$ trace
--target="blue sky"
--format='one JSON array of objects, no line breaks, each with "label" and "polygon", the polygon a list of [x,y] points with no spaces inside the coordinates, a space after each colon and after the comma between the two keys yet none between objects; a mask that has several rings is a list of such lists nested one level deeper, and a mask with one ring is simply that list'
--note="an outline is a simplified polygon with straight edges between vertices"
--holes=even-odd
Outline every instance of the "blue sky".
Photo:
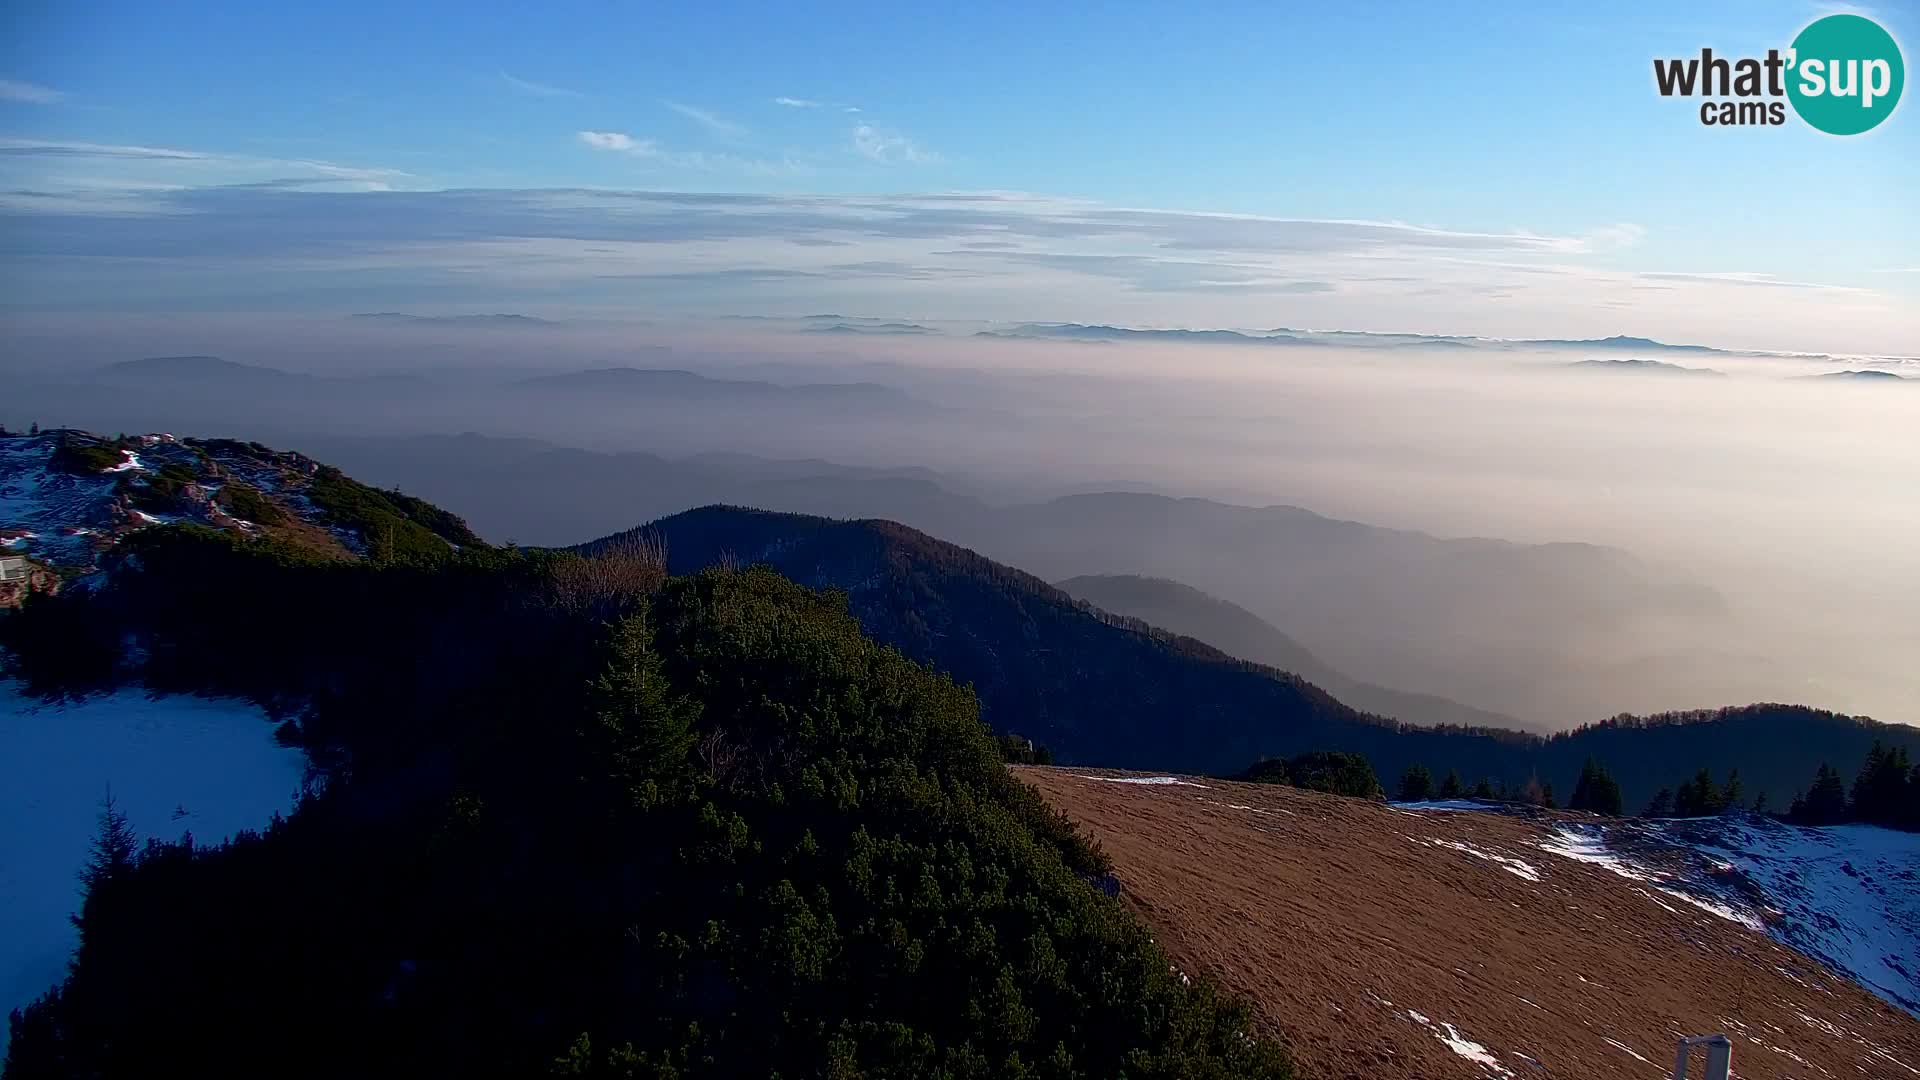
[{"label": "blue sky", "polygon": [[[1804,128],[1705,129],[1693,103],[1658,98],[1649,71],[1653,56],[1764,54],[1827,9],[1807,3],[1483,4],[1470,16],[1437,4],[1104,6],[1097,12],[992,3],[953,7],[579,3],[84,4],[14,0],[0,42],[0,311],[354,309],[378,297],[405,309],[753,313],[835,310],[928,318],[1068,319],[1174,325],[1306,325],[1502,334],[1657,333],[1767,347],[1920,352],[1920,122],[1909,105],[1867,137],[1837,140]],[[1903,42],[1920,40],[1915,6],[1865,8]],[[618,192],[752,195],[736,204],[620,199]]]}]

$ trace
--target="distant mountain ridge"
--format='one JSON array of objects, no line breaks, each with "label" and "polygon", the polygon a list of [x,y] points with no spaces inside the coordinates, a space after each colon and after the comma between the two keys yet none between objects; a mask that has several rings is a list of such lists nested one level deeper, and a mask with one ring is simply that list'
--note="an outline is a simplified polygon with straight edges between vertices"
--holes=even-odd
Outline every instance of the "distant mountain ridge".
[{"label": "distant mountain ridge", "polygon": [[1058,582],[1058,587],[1076,598],[1118,615],[1134,618],[1173,633],[1194,638],[1235,657],[1297,674],[1360,710],[1414,724],[1523,729],[1528,725],[1513,717],[1460,704],[1432,695],[1405,692],[1356,680],[1332,668],[1279,629],[1240,606],[1171,580],[1133,575],[1085,575]]},{"label": "distant mountain ridge", "polygon": [[1645,351],[1670,351],[1700,353],[1719,353],[1727,350],[1706,346],[1689,344],[1672,344],[1648,338],[1623,335],[1615,335],[1606,338],[1596,339],[1520,339],[1510,343],[1517,345],[1551,347],[1597,348]]},{"label": "distant mountain ridge", "polygon": [[1187,328],[1139,328],[1100,324],[1058,323],[1025,323],[1006,328],[975,332],[975,336],[1026,339],[1111,342],[1145,341],[1180,343],[1284,346],[1301,345],[1343,345],[1373,347],[1447,347],[1497,349],[1529,348],[1629,350],[1647,352],[1720,353],[1729,351],[1709,346],[1667,343],[1644,337],[1620,335],[1596,339],[1506,339],[1453,335],[1399,334],[1361,331],[1313,331],[1281,327],[1264,331]]},{"label": "distant mountain ridge", "polygon": [[353,313],[349,318],[356,322],[394,326],[446,326],[492,328],[539,328],[559,325],[551,320],[522,314],[505,313],[441,316],[433,316],[394,312]]},{"label": "distant mountain ridge", "polygon": [[[730,457],[685,459],[526,446],[508,451],[484,437],[326,443],[326,456],[384,484],[395,484],[457,509],[486,536],[560,546],[702,505],[722,503],[833,517],[895,520],[1053,581],[1091,573],[1169,578],[1233,601],[1281,629],[1331,667],[1370,684],[1408,688],[1545,727],[1570,724],[1627,709],[1646,711],[1688,700],[1663,689],[1684,685],[1687,669],[1680,660],[1625,685],[1647,689],[1623,702],[1615,673],[1588,673],[1583,637],[1643,616],[1718,619],[1724,609],[1718,594],[1613,548],[1574,543],[1520,544],[1488,539],[1452,539],[1331,518],[1294,506],[1255,507],[1116,490],[1000,505],[967,491],[937,472]],[[1705,700],[1775,699],[1791,691],[1759,682],[1753,690]]]},{"label": "distant mountain ridge", "polygon": [[937,335],[939,331],[915,324],[895,322],[863,323],[847,322],[829,323],[805,327],[806,332],[834,334],[854,334],[915,336],[920,335]]},{"label": "distant mountain ridge", "polygon": [[276,379],[296,377],[280,369],[242,363],[208,355],[180,355],[142,358],[112,363],[100,369],[101,373],[113,377],[167,378],[184,379]]},{"label": "distant mountain ridge", "polygon": [[1708,368],[1696,368],[1660,361],[1633,358],[1629,359],[1589,359],[1571,362],[1567,367],[1592,372],[1619,372],[1633,374],[1696,375],[1715,377],[1726,377],[1724,372]]},{"label": "distant mountain ridge", "polygon": [[980,335],[1020,338],[1037,338],[1094,341],[1149,341],[1233,344],[1284,345],[1311,344],[1307,339],[1283,332],[1257,334],[1221,329],[1138,328],[1069,323],[1065,324],[1027,324],[1005,331],[983,331]]},{"label": "distant mountain ridge", "polygon": [[1907,381],[1910,377],[1887,371],[1875,370],[1845,370],[1802,377],[1811,379],[1830,380],[1875,381]]},{"label": "distant mountain ridge", "polygon": [[765,564],[805,585],[842,590],[866,633],[974,687],[989,725],[1039,740],[1069,763],[1227,775],[1260,758],[1329,748],[1364,753],[1385,778],[1419,762],[1439,776],[1454,768],[1470,783],[1482,775],[1517,787],[1536,774],[1567,793],[1589,752],[1607,762],[1635,810],[1660,787],[1677,785],[1699,767],[1739,769],[1749,792],[1768,791],[1777,802],[1808,784],[1821,759],[1851,768],[1876,738],[1920,752],[1920,730],[1798,706],[1756,705],[1712,711],[1615,718],[1549,737],[1501,729],[1415,726],[1360,712],[1299,675],[1228,655],[1211,645],[1092,608],[1039,578],[891,521],[829,519],[712,505],[674,515],[579,547],[585,553],[634,534],[663,541],[675,574],[718,563]]}]

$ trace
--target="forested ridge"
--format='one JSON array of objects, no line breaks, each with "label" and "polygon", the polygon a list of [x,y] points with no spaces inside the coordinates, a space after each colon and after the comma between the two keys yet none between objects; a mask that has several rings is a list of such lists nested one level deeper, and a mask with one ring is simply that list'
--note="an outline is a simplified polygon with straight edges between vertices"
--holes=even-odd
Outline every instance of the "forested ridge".
[{"label": "forested ridge", "polygon": [[1781,803],[1807,784],[1812,762],[1859,762],[1876,740],[1920,754],[1920,730],[1798,705],[1764,703],[1639,717],[1622,715],[1549,736],[1494,727],[1410,724],[1356,710],[1299,675],[1231,656],[1209,644],[1096,608],[1031,575],[892,521],[826,519],[718,505],[676,514],[594,545],[641,535],[663,537],[677,573],[717,563],[764,563],[809,586],[842,588],[867,634],[974,687],[990,725],[1038,740],[1066,763],[1228,775],[1258,760],[1322,751],[1359,753],[1387,779],[1422,764],[1439,777],[1455,770],[1469,786],[1486,777],[1491,791],[1518,791],[1535,782],[1569,793],[1589,756],[1606,762],[1627,806],[1637,807],[1698,768],[1739,769],[1751,791],[1769,791]]},{"label": "forested ridge", "polygon": [[106,828],[90,869],[71,977],[13,1020],[6,1076],[509,1075],[872,1077],[1280,1077],[1290,1072],[1280,1049],[1250,1033],[1245,1011],[1176,972],[1139,922],[1094,886],[1105,860],[1007,771],[970,692],[862,636],[840,596],[812,591],[764,569],[712,569],[668,580],[645,545],[620,545],[593,556],[471,547],[353,562],[191,527],[136,533],[103,586],[36,597],[0,626],[16,674],[36,693],[61,695],[137,679],[158,690],[243,694],[267,704],[316,763],[310,788],[291,815],[214,847],[156,841],[137,851]]}]

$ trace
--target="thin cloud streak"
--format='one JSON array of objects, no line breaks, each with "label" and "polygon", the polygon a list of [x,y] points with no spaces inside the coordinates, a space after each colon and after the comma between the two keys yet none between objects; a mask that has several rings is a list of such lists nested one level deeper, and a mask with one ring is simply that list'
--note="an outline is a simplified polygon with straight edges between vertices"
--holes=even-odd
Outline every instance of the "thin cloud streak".
[{"label": "thin cloud streak", "polygon": [[871,161],[882,164],[929,164],[941,161],[938,154],[921,147],[908,137],[895,132],[885,131],[863,123],[852,131],[852,141],[855,152]]},{"label": "thin cloud streak", "polygon": [[33,104],[56,104],[66,97],[65,93],[51,88],[20,80],[0,79],[0,100]]},{"label": "thin cloud streak", "polygon": [[652,166],[703,172],[729,172],[755,176],[789,176],[806,174],[811,170],[802,162],[787,158],[776,160],[748,158],[731,154],[668,149],[652,139],[637,139],[625,133],[584,130],[575,133],[579,142],[598,150],[621,154]]},{"label": "thin cloud streak", "polygon": [[213,155],[191,151],[149,146],[105,144],[87,142],[9,138],[0,138],[0,155],[28,157],[60,157],[194,161],[212,160]]},{"label": "thin cloud streak", "polygon": [[498,74],[504,82],[515,89],[532,96],[552,98],[583,98],[587,96],[580,91],[520,78],[502,70]]},{"label": "thin cloud streak", "polygon": [[[362,185],[368,190],[383,190],[392,182],[409,178],[412,174],[396,169],[344,165],[324,160],[276,158],[152,146],[0,137],[0,162],[8,166],[0,182],[21,178],[10,165],[17,162],[30,182],[43,184],[50,179],[80,189],[110,188],[171,190],[212,188],[236,184],[280,184],[342,182]],[[145,174],[136,176],[92,176],[70,180],[45,176],[44,169],[57,167],[59,162],[87,162],[114,163]],[[164,174],[167,180],[158,182],[153,177]]]},{"label": "thin cloud streak", "polygon": [[749,133],[748,129],[709,110],[689,105],[669,101],[666,106],[676,113],[695,122],[716,138],[726,141],[733,141],[745,138]]},{"label": "thin cloud streak", "polygon": [[811,99],[780,96],[772,99],[772,103],[778,106],[799,109],[813,109],[832,108],[848,114],[857,114],[863,112],[859,106],[849,104],[825,102]]}]

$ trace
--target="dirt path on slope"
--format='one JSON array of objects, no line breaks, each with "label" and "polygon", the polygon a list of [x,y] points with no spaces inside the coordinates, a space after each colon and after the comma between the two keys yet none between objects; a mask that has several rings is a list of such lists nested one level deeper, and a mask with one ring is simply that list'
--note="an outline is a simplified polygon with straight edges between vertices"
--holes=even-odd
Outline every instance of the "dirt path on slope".
[{"label": "dirt path on slope", "polygon": [[1768,937],[1597,865],[1546,852],[1552,821],[1477,812],[1410,811],[1287,788],[1193,778],[1186,784],[1123,783],[1097,777],[1142,776],[1101,770],[1018,768],[1015,773],[1068,815],[1112,857],[1124,898],[1151,926],[1181,970],[1209,975],[1252,1002],[1265,1029],[1289,1043],[1304,1076],[1330,1080],[1503,1077],[1566,1080],[1660,1080],[1670,1075],[1675,1040],[1682,1034],[1724,1033],[1734,1040],[1734,1074],[1745,1078],[1920,1078],[1920,1022]]}]

